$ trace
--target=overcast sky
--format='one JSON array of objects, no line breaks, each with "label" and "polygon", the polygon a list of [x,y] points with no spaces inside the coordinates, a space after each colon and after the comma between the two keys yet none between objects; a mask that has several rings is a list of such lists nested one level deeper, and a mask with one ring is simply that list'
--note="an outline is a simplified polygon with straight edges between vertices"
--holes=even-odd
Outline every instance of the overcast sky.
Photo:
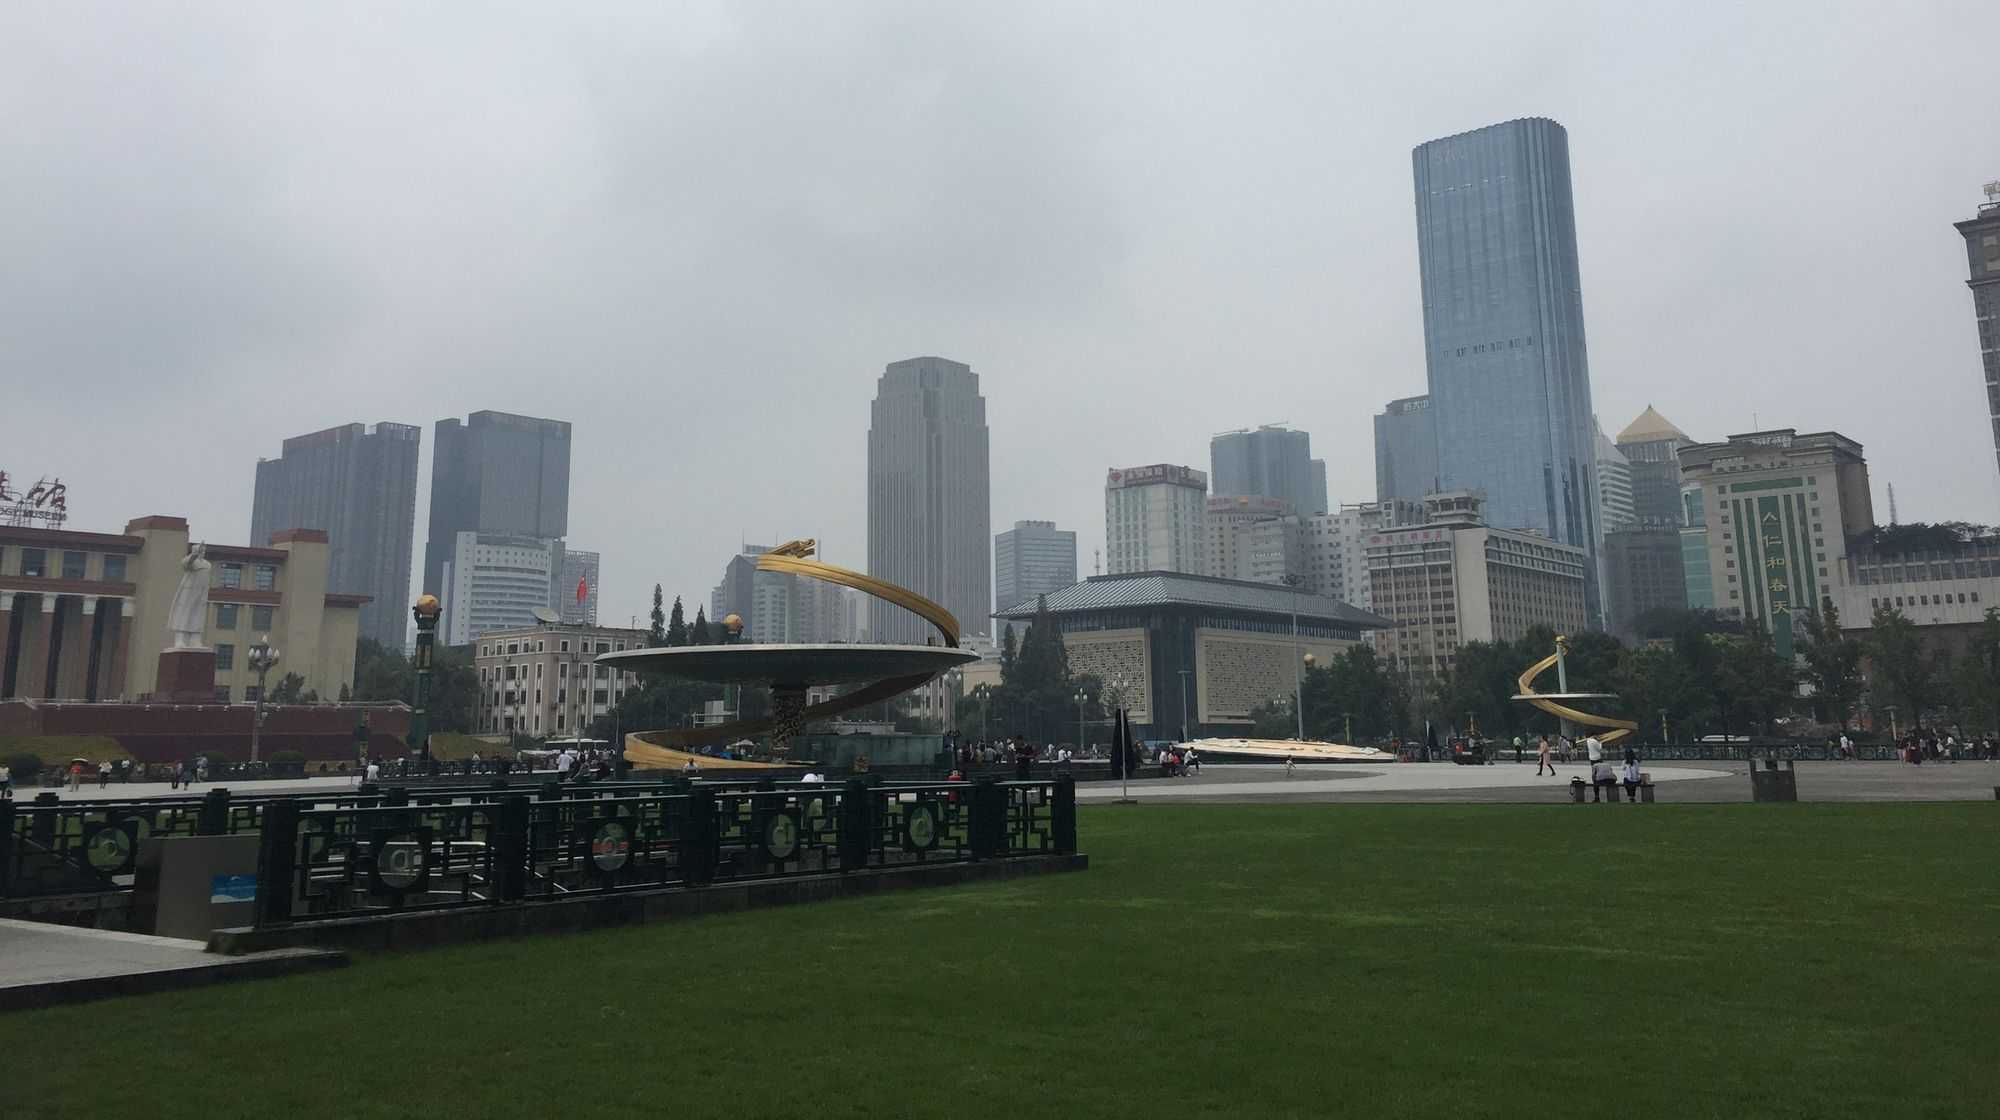
[{"label": "overcast sky", "polygon": [[1768,426],[1839,430],[1866,445],[1881,519],[1891,481],[1904,519],[2000,520],[2000,498],[1961,243],[1953,229],[2000,174],[2000,110],[1992,96],[2000,6],[1966,3],[1552,4],[1208,4],[731,3],[441,6],[33,4],[0,5],[0,470],[69,482],[73,528],[116,531],[137,514],[187,515],[199,538],[246,539],[255,463],[288,436],[358,419],[423,425],[426,494],[433,422],[486,407],[574,421],[570,544],[604,552],[602,620],[643,619],[654,582],[701,604],[738,542],[819,536],[830,561],[865,567],[865,435],[875,380],[886,361],[932,353],[972,364],[989,402],[993,528],[1036,517],[1078,530],[1084,571],[1101,545],[1104,469],[1166,460],[1206,468],[1210,433],[1279,420],[1309,430],[1335,502],[1373,498],[1371,416],[1386,400],[1425,390],[1409,149],[1425,140],[1520,116],[1551,116],[1569,129],[1594,403],[1613,435],[1649,402],[1698,439]]}]

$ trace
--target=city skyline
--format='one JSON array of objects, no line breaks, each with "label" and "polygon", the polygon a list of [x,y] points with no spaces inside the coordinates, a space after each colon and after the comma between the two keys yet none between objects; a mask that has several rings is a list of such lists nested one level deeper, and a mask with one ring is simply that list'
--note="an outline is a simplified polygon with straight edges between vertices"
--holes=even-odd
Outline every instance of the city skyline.
[{"label": "city skyline", "polygon": [[[790,19],[745,12],[694,36],[605,16],[622,49],[501,16],[479,57],[440,52],[442,83],[420,82],[402,45],[445,42],[449,21],[414,17],[379,39],[303,13],[186,12],[151,44],[145,83],[130,84],[132,43],[94,37],[61,11],[23,22],[0,53],[53,128],[0,143],[28,173],[4,183],[10,351],[36,387],[35,421],[9,431],[9,472],[66,479],[74,527],[110,531],[144,511],[183,513],[218,540],[248,540],[252,466],[280,434],[317,431],[364,413],[422,421],[489,406],[576,423],[571,536],[603,552],[606,622],[645,616],[653,583],[696,604],[730,545],[806,522],[854,545],[863,533],[866,380],[901,353],[951,353],[983,374],[993,437],[992,524],[1035,516],[1077,527],[1082,561],[1102,548],[1101,472],[1114,463],[1199,462],[1210,433],[1279,416],[1313,433],[1335,505],[1372,494],[1371,412],[1421,389],[1422,345],[1406,161],[1412,144],[1505,117],[1542,113],[1569,128],[1596,411],[1611,422],[1649,403],[1707,439],[1775,424],[1846,432],[1868,446],[1878,509],[1893,481],[1904,519],[2000,520],[1987,417],[1958,234],[2000,161],[1976,144],[1984,107],[1951,91],[1981,61],[1960,20],[1939,12],[1872,38],[1782,9],[1654,17],[1634,36],[1587,15],[1559,25],[1467,8],[1425,61],[1458,76],[1448,92],[1423,77],[1386,13],[1264,19],[1150,8],[1151,37],[1137,42],[1103,20],[870,11]],[[710,127],[676,115],[653,73],[619,58],[683,42],[688,89],[732,107]],[[912,76],[957,74],[937,103],[896,115],[884,54],[935,56]],[[411,89],[398,104],[313,93],[341,86],[326,42]],[[1198,79],[1229,96],[1206,107],[1162,95],[1159,83],[1192,44],[1226,44]],[[1833,214],[1854,234],[1843,276],[1819,268],[1810,229]],[[501,115],[466,111],[490,64],[515,72]],[[1924,407],[1853,408],[1885,368]],[[788,92],[757,88],[772,55],[802,63]],[[1810,61],[1774,92],[1767,67],[1775,45]],[[1276,185],[1245,207],[1239,170],[1266,166]],[[1633,229],[1674,250],[1625,267]],[[604,98],[580,103],[566,93],[583,74],[608,82]],[[812,175],[793,174],[795,151],[839,154]],[[1063,60],[1071,48],[1092,51],[1088,85]],[[1276,41],[1324,45],[1310,67]],[[1341,145],[1299,143],[1333,121]],[[113,450],[82,455],[81,431]]]}]

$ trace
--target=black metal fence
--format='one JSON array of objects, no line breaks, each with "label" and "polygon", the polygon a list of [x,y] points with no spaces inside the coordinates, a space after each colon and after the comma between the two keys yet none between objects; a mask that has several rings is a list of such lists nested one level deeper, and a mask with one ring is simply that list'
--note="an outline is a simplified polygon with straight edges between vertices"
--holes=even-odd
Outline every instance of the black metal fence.
[{"label": "black metal fence", "polygon": [[263,813],[257,925],[269,926],[307,920],[470,906],[504,906],[577,894],[731,882],[940,862],[961,862],[1076,851],[1075,784],[1065,776],[1054,780],[900,783],[698,784],[668,793],[601,787],[598,796],[532,796],[519,791],[447,803],[412,795],[404,804],[309,808],[289,799],[269,803]]}]

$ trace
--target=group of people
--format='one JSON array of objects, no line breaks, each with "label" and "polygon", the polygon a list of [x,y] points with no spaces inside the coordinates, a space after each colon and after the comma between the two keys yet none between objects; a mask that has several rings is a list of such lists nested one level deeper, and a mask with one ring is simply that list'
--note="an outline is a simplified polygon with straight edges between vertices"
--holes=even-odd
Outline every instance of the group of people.
[{"label": "group of people", "polygon": [[1188,776],[1189,772],[1199,773],[1200,763],[1196,750],[1179,746],[1169,746],[1158,749],[1155,761],[1161,768],[1163,776],[1170,777]]},{"label": "group of people", "polygon": [[1080,757],[1092,757],[1086,754],[1080,755],[1068,745],[1049,744],[1038,749],[1019,734],[1007,740],[957,743],[950,745],[955,770],[962,774],[979,767],[1014,765],[1017,777],[1025,779],[1031,776],[1034,762],[1066,763]]},{"label": "group of people", "polygon": [[1960,738],[1956,733],[1947,732],[1942,735],[1933,729],[1906,736],[1898,745],[1899,756],[1904,761],[1919,765],[1926,761],[1946,761],[1955,763],[1961,760],[1992,761],[2000,757],[2000,744],[1991,736]]}]

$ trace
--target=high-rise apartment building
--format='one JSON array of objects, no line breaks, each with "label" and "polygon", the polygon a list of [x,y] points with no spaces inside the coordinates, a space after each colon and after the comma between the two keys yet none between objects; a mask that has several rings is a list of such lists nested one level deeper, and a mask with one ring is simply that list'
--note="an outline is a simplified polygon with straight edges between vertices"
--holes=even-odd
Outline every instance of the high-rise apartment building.
[{"label": "high-rise apartment building", "polygon": [[774,546],[746,545],[725,566],[723,577],[713,590],[708,613],[712,622],[718,622],[734,612],[744,622],[742,641],[764,644],[845,642],[857,640],[854,595],[839,586],[786,573],[757,570],[756,559]]},{"label": "high-rise apartment building", "polygon": [[1381,502],[1402,501],[1421,502],[1426,495],[1438,489],[1438,449],[1435,419],[1428,395],[1392,400],[1374,419],[1374,440],[1376,467],[1376,501]]},{"label": "high-rise apartment building", "polygon": [[429,521],[422,586],[426,592],[443,595],[445,566],[465,532],[539,538],[545,541],[566,536],[572,426],[567,422],[489,411],[474,412],[465,420],[441,420],[435,425]]},{"label": "high-rise apartment building", "polygon": [[257,461],[250,541],[263,547],[277,531],[300,528],[323,529],[330,542],[327,591],[370,597],[359,609],[360,635],[401,651],[409,615],[409,593],[421,429],[416,426],[383,422],[370,427],[358,422],[284,440],[279,458]]},{"label": "high-rise apartment building", "polygon": [[1429,394],[1435,421],[1441,487],[1484,492],[1487,524],[1530,529],[1585,552],[1592,615],[1597,614],[1596,557],[1601,532],[1593,448],[1596,431],[1591,400],[1566,131],[1553,120],[1524,118],[1421,144],[1412,153]]},{"label": "high-rise apartment building", "polygon": [[[991,634],[989,433],[978,378],[969,365],[929,356],[890,363],[879,379],[868,438],[868,573],[938,602],[956,617],[963,634]],[[882,604],[871,608],[871,636],[878,642],[923,643],[930,626],[903,608]]]},{"label": "high-rise apartment building", "polygon": [[1422,523],[1426,515],[1422,501],[1387,501],[1342,506],[1339,510],[1302,519],[1301,533],[1306,590],[1368,610],[1372,596],[1365,553],[1366,537],[1387,529]]},{"label": "high-rise apartment building", "polygon": [[1316,475],[1310,453],[1310,434],[1278,425],[1265,425],[1258,428],[1230,431],[1211,438],[1211,490],[1216,497],[1252,496],[1277,499],[1296,512],[1318,512],[1323,469]]},{"label": "high-rise apartment building", "polygon": [[1053,521],[1015,521],[1013,528],[994,535],[995,612],[1000,611],[1071,585],[1077,581],[1077,548],[1075,531],[1057,530]]},{"label": "high-rise apartment building", "polygon": [[537,537],[464,531],[457,534],[441,569],[441,633],[448,645],[463,645],[491,630],[537,625],[537,611],[549,611],[550,591],[561,569],[555,542]]},{"label": "high-rise apartment building", "polygon": [[551,608],[557,611],[565,625],[595,626],[598,622],[600,556],[599,552],[570,549],[557,542],[558,557],[557,576],[552,587]]},{"label": "high-rise apartment building", "polygon": [[1823,597],[1835,597],[1850,539],[1874,527],[1867,466],[1860,444],[1834,432],[1800,434],[1791,428],[1732,435],[1724,442],[1691,444],[1678,452],[1685,481],[1701,486],[1700,502],[1705,519],[1709,570],[1716,608],[1724,614],[1758,621],[1769,629],[1779,653],[1789,659],[1794,649],[1794,615],[1817,610]]},{"label": "high-rise apartment building", "polygon": [[1204,472],[1181,465],[1156,464],[1108,471],[1105,492],[1106,524],[1106,570],[1110,575],[1151,571],[1181,572],[1196,575],[1212,574],[1206,516],[1208,479]]},{"label": "high-rise apartment building", "polygon": [[1590,558],[1582,550],[1531,532],[1490,527],[1481,521],[1478,495],[1462,491],[1436,494],[1426,499],[1427,523],[1369,534],[1366,549],[1373,613],[1391,618],[1396,626],[1377,634],[1377,651],[1416,685],[1449,672],[1459,649],[1467,642],[1511,642],[1544,625],[1560,634],[1573,633],[1585,624],[1585,581]]},{"label": "high-rise apartment building", "polygon": [[1986,184],[1985,191],[1988,200],[1972,219],[1954,224],[1967,246],[1969,277],[1967,282],[1972,291],[1978,340],[1996,453],[2000,458],[2000,181]]},{"label": "high-rise apartment building", "polygon": [[[1209,497],[1205,507],[1205,528],[1209,568],[1206,574],[1225,579],[1252,580],[1252,538],[1259,528],[1283,521],[1295,521],[1291,505],[1279,498],[1238,495]],[[1266,530],[1266,565],[1269,561],[1269,530]]]}]

